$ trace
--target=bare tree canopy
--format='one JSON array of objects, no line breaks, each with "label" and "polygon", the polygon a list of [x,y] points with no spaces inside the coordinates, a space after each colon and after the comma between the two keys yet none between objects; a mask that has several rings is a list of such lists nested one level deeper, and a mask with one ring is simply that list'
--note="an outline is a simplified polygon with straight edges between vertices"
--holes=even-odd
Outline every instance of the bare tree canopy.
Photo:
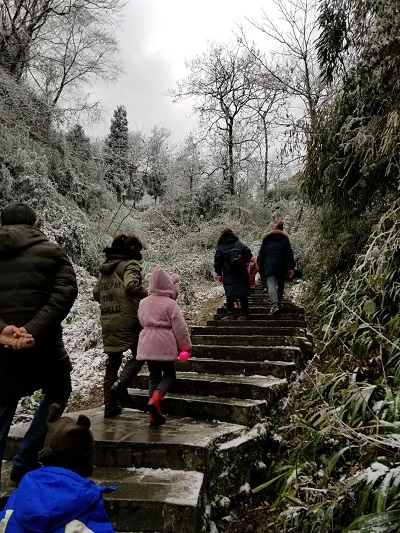
[{"label": "bare tree canopy", "polygon": [[253,55],[238,44],[219,44],[211,43],[207,52],[191,61],[187,65],[190,70],[189,76],[178,84],[178,89],[172,93],[176,102],[190,97],[195,99],[194,110],[199,116],[200,121],[208,132],[221,140],[226,150],[226,155],[222,157],[222,167],[227,188],[230,194],[234,194],[235,188],[235,159],[234,154],[236,139],[235,140],[236,127],[240,122],[240,118],[246,107],[253,101],[257,100],[257,91],[255,82],[256,76],[254,69],[255,61]]},{"label": "bare tree canopy", "polygon": [[2,0],[0,4],[0,66],[10,73],[18,81],[25,75],[31,75],[35,83],[47,97],[49,103],[56,104],[65,88],[75,86],[80,82],[88,83],[89,77],[115,77],[117,69],[110,57],[118,50],[114,37],[105,29],[124,5],[122,0]]},{"label": "bare tree canopy", "polygon": [[[320,31],[318,23],[318,0],[272,0],[277,9],[277,16],[272,19],[265,9],[261,18],[257,20],[247,19],[249,23],[270,39],[274,45],[267,62],[262,56],[257,58],[264,69],[275,81],[276,86],[291,99],[291,105],[283,120],[288,132],[288,141],[286,145],[290,152],[299,150],[304,156],[305,150],[305,144],[310,138],[312,130],[312,124],[316,117],[317,110],[325,103],[327,94],[326,85],[321,78],[317,54],[316,41]],[[239,33],[240,40],[250,51],[254,46],[248,42],[243,26]]]}]

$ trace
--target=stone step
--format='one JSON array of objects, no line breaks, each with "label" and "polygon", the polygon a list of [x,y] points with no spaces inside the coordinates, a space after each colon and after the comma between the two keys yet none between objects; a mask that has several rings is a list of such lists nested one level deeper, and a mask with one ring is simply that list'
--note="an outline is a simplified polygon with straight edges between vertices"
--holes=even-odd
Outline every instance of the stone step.
[{"label": "stone step", "polygon": [[[104,419],[102,407],[81,411],[91,418],[91,427],[96,444],[95,455],[95,465],[104,467],[125,468],[133,467],[140,468],[165,468],[203,472],[206,468],[210,449],[217,443],[222,443],[237,438],[246,427],[238,424],[197,420],[191,418],[169,416],[166,424],[160,427],[149,427],[149,417],[147,413],[124,408],[122,415],[108,419]],[[10,461],[17,451],[20,442],[28,427],[26,422],[12,427],[9,434],[4,458]]]},{"label": "stone step", "polygon": [[305,328],[306,324],[305,320],[299,319],[293,319],[289,320],[285,318],[278,318],[278,313],[271,316],[269,315],[262,315],[253,316],[247,321],[228,320],[221,322],[220,318],[215,319],[207,321],[207,326],[221,326],[222,323],[226,327],[243,327],[247,326],[252,327],[262,326],[279,327],[294,327]]},{"label": "stone step", "polygon": [[204,513],[201,491],[203,482],[203,473],[199,472],[164,469],[148,469],[144,468],[132,469],[98,468],[94,472],[92,478],[94,482],[120,487],[116,491],[105,495],[106,509],[116,531],[121,532],[142,532],[201,533]]},{"label": "stone step", "polygon": [[[267,296],[261,294],[257,294],[259,295],[252,295],[248,297],[248,301],[251,303],[256,303],[260,305],[264,305],[269,306],[272,304]],[[303,307],[293,303],[293,302],[289,300],[283,299],[281,303],[282,307],[286,308],[290,308],[302,311],[304,312],[304,308]]]},{"label": "stone step", "polygon": [[[246,399],[261,400],[265,400],[267,405],[277,397],[283,395],[287,389],[287,380],[263,376],[234,376],[230,375],[224,376],[209,374],[201,374],[189,372],[177,372],[177,378],[170,392],[172,394],[176,393],[183,394],[192,394],[200,396],[211,396]],[[148,390],[148,383],[149,373],[138,374],[131,386],[135,388]]]},{"label": "stone step", "polygon": [[[202,489],[204,476],[202,472],[165,469],[96,467],[91,478],[96,484],[118,487],[116,491],[104,494],[105,506],[109,517],[115,530],[119,532],[139,532],[154,533],[158,532],[181,533],[201,533],[204,514]],[[4,506],[13,489],[6,488],[5,483],[0,486],[0,506]],[[11,462],[3,462],[3,469],[4,479],[8,478],[11,470]]]},{"label": "stone step", "polygon": [[211,358],[217,360],[237,360],[258,362],[259,361],[296,361],[300,359],[301,351],[299,347],[291,346],[242,346],[238,345],[230,346],[203,345],[195,344],[192,350],[192,357],[197,358]]},{"label": "stone step", "polygon": [[201,335],[192,333],[191,338],[193,344],[196,345],[221,346],[228,347],[237,346],[251,346],[255,347],[262,346],[266,347],[281,346],[297,346],[302,347],[311,344],[306,337],[296,336],[285,336],[269,335],[271,336],[245,334],[237,335],[215,334]]},{"label": "stone step", "polygon": [[[290,318],[304,318],[304,313],[300,312],[298,309],[294,309],[282,307],[279,311],[279,316],[282,316]],[[260,314],[262,315],[270,313],[270,306],[264,305],[263,306],[257,305],[250,305],[249,306],[251,314],[255,315]],[[219,307],[216,312],[216,315],[221,315],[226,316],[227,312],[226,306],[222,307]],[[234,314],[240,316],[241,312],[241,308],[234,308]]]},{"label": "stone step", "polygon": [[[181,417],[190,417],[200,420],[215,420],[248,426],[254,425],[266,417],[266,404],[265,400],[242,399],[212,396],[197,395],[191,394],[168,393],[163,400],[162,405],[162,409],[165,414]],[[144,389],[130,389],[130,396],[133,402],[133,408],[144,411],[148,402],[148,388]]]},{"label": "stone step", "polygon": [[[286,320],[304,320],[304,316],[299,313],[293,313],[289,311],[283,312],[285,311],[280,310],[279,313],[274,314],[275,319],[280,318]],[[253,319],[255,317],[259,317],[263,318],[266,317],[270,317],[269,309],[265,307],[257,307],[255,308],[250,308],[250,315]],[[221,318],[227,315],[226,309],[220,307],[217,311],[214,317]],[[233,313],[236,318],[243,314],[241,309],[234,309]]]},{"label": "stone step", "polygon": [[240,322],[230,321],[218,322],[212,326],[193,326],[191,329],[191,335],[193,340],[198,336],[206,335],[215,336],[223,335],[235,338],[237,336],[262,336],[263,338],[267,338],[271,336],[304,337],[311,338],[305,328],[297,327],[271,327],[268,325],[258,326],[254,326],[252,321]]},{"label": "stone step", "polygon": [[181,371],[226,375],[236,375],[250,376],[254,375],[271,376],[279,378],[288,378],[292,372],[296,370],[296,366],[294,362],[271,361],[262,361],[258,362],[248,361],[226,360],[216,360],[205,358],[200,358],[192,357],[186,362],[177,362],[177,369]]}]

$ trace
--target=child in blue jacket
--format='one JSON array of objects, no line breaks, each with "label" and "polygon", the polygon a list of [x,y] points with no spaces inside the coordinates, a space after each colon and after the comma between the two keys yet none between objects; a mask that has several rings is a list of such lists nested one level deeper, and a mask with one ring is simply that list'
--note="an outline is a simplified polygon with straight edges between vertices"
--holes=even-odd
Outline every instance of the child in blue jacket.
[{"label": "child in blue jacket", "polygon": [[48,422],[48,431],[43,449],[39,455],[39,460],[44,466],[28,473],[22,479],[18,488],[11,495],[5,508],[0,513],[0,531],[6,533],[65,533],[71,531],[91,531],[97,533],[113,533],[114,531],[104,507],[103,493],[113,491],[115,487],[100,487],[85,478],[93,473],[94,440],[90,427],[90,418],[80,414],[76,422],[67,416],[61,417],[61,407],[55,403],[49,409]]}]

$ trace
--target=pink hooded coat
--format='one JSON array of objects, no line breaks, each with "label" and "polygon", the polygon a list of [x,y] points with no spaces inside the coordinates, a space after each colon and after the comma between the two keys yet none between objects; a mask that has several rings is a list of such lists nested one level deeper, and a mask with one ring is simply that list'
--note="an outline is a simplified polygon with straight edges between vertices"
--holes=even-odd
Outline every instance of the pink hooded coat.
[{"label": "pink hooded coat", "polygon": [[140,333],[137,354],[137,360],[155,360],[160,361],[177,360],[179,352],[184,350],[189,351],[192,347],[187,326],[176,300],[179,294],[179,276],[175,274],[169,275],[162,267],[156,267],[152,273],[146,275],[145,280],[149,282],[148,296],[141,300],[139,304],[138,317],[143,328]]}]

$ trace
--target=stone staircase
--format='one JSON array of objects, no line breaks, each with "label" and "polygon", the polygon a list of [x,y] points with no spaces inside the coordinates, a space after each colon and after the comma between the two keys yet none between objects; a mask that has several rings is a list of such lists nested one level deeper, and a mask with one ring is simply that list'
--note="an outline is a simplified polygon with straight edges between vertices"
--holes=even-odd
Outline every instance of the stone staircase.
[{"label": "stone staircase", "polygon": [[[252,474],[262,467],[268,435],[266,417],[277,401],[286,393],[288,381],[311,354],[312,348],[303,311],[287,300],[279,313],[270,317],[267,296],[260,290],[250,297],[251,321],[220,321],[227,311],[223,308],[218,309],[215,317],[204,326],[192,327],[193,353],[188,362],[177,362],[178,376],[173,389],[163,400],[163,409],[168,416],[168,422],[162,427],[149,427],[147,413],[143,412],[148,400],[148,375],[144,373],[135,378],[130,391],[136,409],[124,409],[122,416],[104,420],[101,408],[84,411],[92,419],[92,428],[96,443],[95,470],[92,478],[96,483],[118,486],[118,490],[105,496],[108,513],[117,532],[170,533],[207,533],[211,531],[211,522],[230,498],[247,489]],[[6,459],[11,460],[26,429],[26,423],[13,426],[7,444]],[[1,485],[0,496],[3,503],[9,494],[9,490]],[[9,463],[5,462],[3,479],[7,478]]]}]

